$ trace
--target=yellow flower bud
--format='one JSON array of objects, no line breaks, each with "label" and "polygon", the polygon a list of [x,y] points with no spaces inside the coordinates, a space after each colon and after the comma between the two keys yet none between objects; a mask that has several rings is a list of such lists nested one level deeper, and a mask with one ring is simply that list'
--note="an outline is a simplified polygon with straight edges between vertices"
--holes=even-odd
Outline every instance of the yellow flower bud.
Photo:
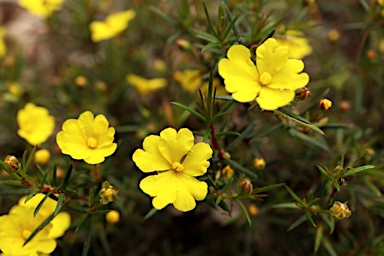
[{"label": "yellow flower bud", "polygon": [[4,161],[5,168],[6,166],[10,172],[11,171],[15,172],[19,169],[21,165],[18,160],[15,156],[8,155]]},{"label": "yellow flower bud", "polygon": [[36,151],[34,157],[35,162],[40,165],[43,165],[49,162],[51,154],[50,153],[47,149],[43,149]]},{"label": "yellow flower bud", "polygon": [[111,211],[107,213],[105,217],[107,222],[111,224],[114,224],[120,221],[120,214],[119,212],[115,210],[111,210]]},{"label": "yellow flower bud", "polygon": [[336,201],[330,209],[330,214],[340,220],[343,219],[347,218],[351,216],[351,212],[349,209],[347,205],[347,201],[346,203],[342,203],[338,201]]},{"label": "yellow flower bud", "polygon": [[340,35],[338,31],[339,30],[333,29],[329,31],[328,36],[329,41],[331,41],[333,43],[337,42],[340,38]]},{"label": "yellow flower bud", "polygon": [[321,99],[319,104],[321,109],[325,110],[329,110],[332,106],[332,101],[328,99],[324,98],[322,99]]},{"label": "yellow flower bud", "polygon": [[263,170],[265,168],[266,164],[264,159],[262,158],[256,158],[253,160],[253,164],[255,168],[259,170]]},{"label": "yellow flower bud", "polygon": [[222,174],[225,178],[229,180],[230,179],[232,178],[234,174],[234,170],[228,165],[226,166],[221,170]]},{"label": "yellow flower bud", "polygon": [[258,214],[259,210],[255,204],[251,204],[248,208],[248,211],[251,216],[256,216]]},{"label": "yellow flower bud", "polygon": [[224,159],[230,159],[231,157],[231,156],[228,152],[224,152],[222,155]]},{"label": "yellow flower bud", "polygon": [[80,87],[84,87],[86,86],[88,82],[86,77],[82,76],[77,76],[75,79],[75,84]]},{"label": "yellow flower bud", "polygon": [[248,195],[253,191],[253,187],[252,183],[249,178],[241,178],[243,179],[239,180],[238,186],[240,190],[240,193],[244,195]]},{"label": "yellow flower bud", "polygon": [[113,185],[112,187],[108,181],[105,181],[102,186],[102,189],[99,191],[100,199],[101,197],[100,202],[103,204],[107,204],[114,201],[116,198],[116,196],[119,191],[119,189],[116,189]]}]

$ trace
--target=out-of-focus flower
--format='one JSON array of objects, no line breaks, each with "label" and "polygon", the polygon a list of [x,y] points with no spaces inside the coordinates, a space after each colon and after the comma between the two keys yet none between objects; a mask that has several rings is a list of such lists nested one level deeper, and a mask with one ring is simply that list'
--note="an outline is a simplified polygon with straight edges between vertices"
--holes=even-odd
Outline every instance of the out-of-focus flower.
[{"label": "out-of-focus flower", "polygon": [[263,170],[265,168],[266,164],[264,159],[262,158],[256,158],[253,160],[253,164],[255,168],[259,170]]},{"label": "out-of-focus flower", "polygon": [[109,127],[109,123],[104,115],[100,114],[95,117],[91,111],[86,111],[80,115],[78,119],[69,119],[64,122],[62,129],[57,135],[56,140],[58,145],[62,151],[63,154],[68,154],[74,159],[81,160],[81,159],[90,164],[97,164],[103,162],[107,156],[109,156],[114,153],[117,147],[117,143],[113,143],[115,131],[114,127]]},{"label": "out-of-focus flower", "polygon": [[111,14],[106,17],[104,21],[94,21],[90,23],[89,28],[90,28],[92,41],[97,43],[98,42],[109,39],[116,36],[127,28],[130,20],[134,18],[136,14],[134,10],[126,10],[128,11],[119,12]]},{"label": "out-of-focus flower", "polygon": [[199,201],[204,199],[208,192],[208,187],[206,183],[194,178],[205,174],[210,164],[208,160],[212,157],[213,152],[210,146],[206,143],[202,142],[194,144],[194,137],[192,133],[189,129],[183,128],[178,131],[172,128],[166,128],[160,134],[160,136],[154,135],[147,136],[144,140],[143,145],[143,149],[137,149],[134,153],[132,158],[139,169],[145,173],[158,172],[156,175],[148,176],[141,181],[139,187],[146,193],[155,199],[151,202],[156,209],[162,209],[169,204],[173,204],[176,209],[184,212],[189,211],[195,208],[196,204],[195,200]]},{"label": "out-of-focus flower", "polygon": [[177,71],[173,74],[173,78],[180,83],[183,89],[192,94],[196,93],[198,89],[202,84],[202,82],[201,75],[199,70],[195,70],[187,69],[183,71]]},{"label": "out-of-focus flower", "polygon": [[4,38],[6,34],[6,29],[4,27],[0,27],[0,58],[2,58],[6,53],[7,49],[6,45],[4,41]]},{"label": "out-of-focus flower", "polygon": [[34,157],[35,162],[40,165],[43,165],[49,162],[51,154],[50,153],[47,149],[41,149],[37,151],[36,150]]},{"label": "out-of-focus flower", "polygon": [[329,41],[333,43],[337,42],[340,38],[340,33],[337,31],[339,30],[333,29],[328,32],[328,37]]},{"label": "out-of-focus flower", "polygon": [[64,0],[19,0],[18,2],[20,6],[25,8],[29,12],[32,14],[45,18],[49,17],[55,11],[59,10],[61,7]]},{"label": "out-of-focus flower", "polygon": [[117,189],[113,186],[107,181],[105,181],[102,185],[102,189],[99,191],[100,199],[101,197],[100,202],[104,205],[109,203],[115,201],[117,195],[119,191],[119,189]]},{"label": "out-of-focus flower", "polygon": [[379,44],[379,51],[382,53],[384,53],[384,39],[380,39]]},{"label": "out-of-focus flower", "polygon": [[18,160],[15,156],[8,155],[4,161],[4,165],[9,169],[7,170],[15,172],[21,167],[21,165]]},{"label": "out-of-focus flower", "polygon": [[338,201],[336,201],[330,209],[330,214],[340,220],[343,219],[347,218],[351,216],[351,212],[348,207],[347,203],[342,203]]},{"label": "out-of-focus flower", "polygon": [[225,87],[235,100],[241,102],[249,102],[256,100],[260,107],[265,110],[273,110],[286,105],[294,99],[295,95],[295,90],[303,87],[307,85],[309,81],[309,76],[305,73],[300,73],[304,68],[304,64],[301,60],[289,59],[288,54],[289,50],[287,46],[279,46],[275,39],[269,38],[261,45],[256,49],[256,58],[257,68],[251,60],[251,55],[249,49],[241,45],[234,45],[229,49],[227,54],[228,58],[221,59],[218,65],[219,74],[224,78]]},{"label": "out-of-focus flower", "polygon": [[27,103],[24,108],[19,110],[17,114],[17,121],[19,126],[18,135],[28,141],[32,145],[37,145],[45,142],[52,133],[55,125],[55,121],[53,116],[51,116],[46,108],[37,106],[32,103]]},{"label": "out-of-focus flower", "polygon": [[248,211],[251,216],[256,216],[258,214],[259,210],[255,204],[251,204],[250,206],[249,204]]},{"label": "out-of-focus flower", "polygon": [[141,95],[146,95],[151,92],[155,91],[166,86],[168,84],[167,83],[166,79],[162,78],[147,79],[133,74],[129,74],[127,77],[128,84],[129,83],[136,88]]},{"label": "out-of-focus flower", "polygon": [[232,178],[234,174],[234,170],[228,165],[226,166],[221,170],[222,174],[225,178],[229,180],[230,179]]},{"label": "out-of-focus flower", "polygon": [[6,255],[12,255],[16,256],[25,255],[36,256],[42,253],[48,254],[54,251],[57,245],[55,239],[63,235],[70,225],[70,215],[65,212],[60,212],[50,223],[37,233],[35,237],[25,245],[24,244],[26,240],[37,227],[50,215],[54,212],[57,202],[49,198],[48,197],[35,217],[34,212],[37,206],[44,197],[44,194],[38,194],[26,203],[24,204],[26,197],[20,199],[19,204],[11,208],[9,214],[0,216],[0,250]]},{"label": "out-of-focus flower", "polygon": [[114,224],[120,221],[120,214],[119,212],[115,210],[111,210],[111,211],[107,213],[105,217],[107,222],[111,224]]},{"label": "out-of-focus flower", "polygon": [[87,85],[88,81],[86,77],[84,76],[78,76],[74,79],[76,80],[74,81],[77,86],[81,87],[85,87]]},{"label": "out-of-focus flower", "polygon": [[384,0],[377,0],[378,3],[382,6],[384,6]]},{"label": "out-of-focus flower", "polygon": [[325,110],[329,110],[332,106],[332,101],[328,99],[324,98],[320,100],[319,104],[321,109]]},{"label": "out-of-focus flower", "polygon": [[276,39],[279,45],[285,46],[289,46],[289,50],[288,57],[294,59],[301,59],[311,54],[313,50],[308,41],[305,37],[303,32],[298,30],[286,30],[283,35],[278,35]]}]

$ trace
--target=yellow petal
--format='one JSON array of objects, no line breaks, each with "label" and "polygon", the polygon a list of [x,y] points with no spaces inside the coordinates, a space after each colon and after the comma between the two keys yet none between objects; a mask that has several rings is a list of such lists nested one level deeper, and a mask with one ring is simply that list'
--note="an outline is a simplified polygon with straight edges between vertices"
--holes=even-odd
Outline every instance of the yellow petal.
[{"label": "yellow petal", "polygon": [[61,212],[51,221],[52,225],[52,228],[49,233],[49,237],[52,238],[56,238],[61,237],[70,226],[71,220],[71,219],[70,215],[66,212]]},{"label": "yellow petal", "polygon": [[227,54],[228,58],[221,59],[218,65],[218,71],[220,75],[224,78],[225,87],[228,92],[233,93],[233,97],[238,101],[243,102],[249,102],[255,99],[257,95],[261,88],[261,86],[258,82],[259,78],[256,68],[254,64],[251,60],[251,55],[249,49],[241,45],[234,45],[229,49]]},{"label": "yellow petal", "polygon": [[[94,134],[94,129],[93,125],[94,121],[94,117],[93,113],[89,111],[86,111],[81,114],[80,115],[77,121],[78,122],[78,126],[85,139],[89,138],[90,137]],[[76,132],[78,133],[77,130]]]},{"label": "yellow petal", "polygon": [[162,171],[166,170],[170,170],[172,167],[172,163],[168,162],[161,154],[159,149],[159,145],[160,137],[155,135],[150,135],[144,139],[143,145],[143,149],[137,149],[134,153],[132,157],[133,160],[139,169],[144,172]]},{"label": "yellow petal", "polygon": [[303,73],[297,74],[304,69],[304,63],[300,60],[290,59],[282,69],[277,73],[273,77],[271,83],[267,85],[270,88],[295,90],[303,87],[307,85],[309,81],[309,77],[307,73]]},{"label": "yellow petal", "polygon": [[212,158],[213,151],[212,150],[210,146],[206,143],[200,142],[202,143],[199,143],[195,144],[189,152],[183,163],[182,163],[184,167],[183,173],[193,176],[200,176],[206,173],[207,169],[208,168],[210,164],[208,160],[208,159]]},{"label": "yellow petal", "polygon": [[261,91],[259,96],[256,100],[260,107],[261,108],[265,110],[275,110],[280,107],[284,106],[291,102],[294,99],[295,93],[293,90],[287,90],[273,89],[266,86],[264,86]]},{"label": "yellow petal", "polygon": [[172,128],[165,128],[160,134],[161,138],[159,142],[159,147],[161,155],[170,163],[179,162],[182,158],[182,157],[186,155],[193,146],[194,144],[194,138],[193,134],[189,129],[183,128],[178,131]]},{"label": "yellow petal", "polygon": [[196,204],[195,200],[203,200],[206,196],[208,192],[208,188],[207,183],[197,180],[197,179],[186,174],[181,173],[178,177],[177,182],[177,187],[178,189],[176,198],[173,204],[174,204],[175,208],[179,210],[184,212],[189,211],[195,208]]},{"label": "yellow petal", "polygon": [[101,114],[100,114],[96,116],[93,123],[93,134],[96,135],[103,134],[108,130],[109,124],[109,123],[105,116]]},{"label": "yellow petal", "polygon": [[288,59],[288,55],[289,49],[285,46],[279,46],[275,39],[269,38],[261,45],[257,48],[256,53],[257,59],[256,61],[259,74],[266,72],[273,76],[284,67]]}]

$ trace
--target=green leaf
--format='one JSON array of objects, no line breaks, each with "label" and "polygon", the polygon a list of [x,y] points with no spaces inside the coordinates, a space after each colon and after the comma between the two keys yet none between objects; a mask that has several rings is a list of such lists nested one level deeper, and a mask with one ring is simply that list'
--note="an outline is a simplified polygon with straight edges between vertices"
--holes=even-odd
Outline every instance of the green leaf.
[{"label": "green leaf", "polygon": [[226,149],[227,151],[231,151],[240,144],[240,142],[246,138],[251,134],[253,129],[254,129],[255,125],[255,123],[251,123],[241,134],[240,136],[239,136],[228,145]]},{"label": "green leaf", "polygon": [[249,226],[251,226],[252,222],[252,221],[248,212],[248,211],[244,205],[240,200],[237,200],[237,201],[241,207],[247,219]]},{"label": "green leaf", "polygon": [[276,184],[272,185],[259,188],[254,189],[251,194],[256,194],[264,192],[273,190],[278,188],[286,184],[284,183],[279,183],[281,184]]},{"label": "green leaf", "polygon": [[234,101],[232,96],[226,95],[217,95],[216,94],[215,99],[223,100],[232,101],[232,100]]},{"label": "green leaf", "polygon": [[155,213],[157,213],[158,210],[156,208],[152,208],[146,215],[143,219],[142,222],[146,221],[147,220],[152,217]]},{"label": "green leaf", "polygon": [[217,43],[221,45],[221,44],[217,39],[217,38],[208,33],[202,31],[198,31],[197,34],[197,38],[202,39],[210,43]]},{"label": "green leaf", "polygon": [[240,14],[238,15],[234,18],[232,20],[222,35],[221,39],[223,42],[228,35],[231,30],[235,29],[234,27],[236,22],[240,16]]},{"label": "green leaf", "polygon": [[327,151],[329,150],[329,147],[325,144],[325,140],[324,143],[314,139],[314,138],[295,129],[289,129],[289,133],[294,137],[298,138],[307,143],[314,146]]},{"label": "green leaf", "polygon": [[323,227],[321,224],[316,230],[315,244],[314,248],[314,252],[317,253],[319,249],[320,245],[323,235]]},{"label": "green leaf", "polygon": [[84,227],[85,233],[85,237],[83,249],[82,254],[82,256],[87,256],[90,248],[92,237],[92,215],[87,215],[90,216],[88,221],[85,224],[87,225]]},{"label": "green leaf", "polygon": [[316,228],[316,225],[313,220],[311,214],[308,210],[305,210],[305,215],[307,219],[311,224],[312,226]]},{"label": "green leaf", "polygon": [[[88,214],[84,215],[86,216],[81,220],[79,224],[75,230],[75,233],[81,233],[81,232],[86,233],[86,228],[89,224],[90,223],[87,223],[91,221],[91,217],[92,215],[88,213]],[[82,231],[85,229],[85,231],[85,232]],[[84,225],[85,227],[84,229]]]},{"label": "green leaf", "polygon": [[218,36],[217,31],[216,31],[212,21],[210,17],[209,13],[204,2],[203,3],[204,10],[208,23],[208,24],[212,33],[214,33],[215,37],[218,38]]},{"label": "green leaf", "polygon": [[317,167],[322,174],[326,177],[329,178],[328,174],[325,169],[324,169],[320,166],[317,165]]},{"label": "green leaf", "polygon": [[174,26],[177,26],[178,24],[175,20],[171,19],[170,16],[165,14],[160,10],[156,7],[152,5],[148,7],[150,8],[149,9],[158,15],[162,18],[169,23]]},{"label": "green leaf", "polygon": [[232,29],[239,44],[242,44],[242,42],[240,34],[235,24],[236,21],[229,9],[226,6],[226,10],[228,18],[232,25],[232,21],[233,23]]},{"label": "green leaf", "polygon": [[39,203],[36,208],[34,212],[34,216],[35,218],[37,214],[43,205],[46,200],[49,196],[49,193],[44,196],[44,197]]},{"label": "green leaf", "polygon": [[35,192],[36,191],[32,188],[22,188],[18,189],[6,189],[2,191],[0,191],[0,196],[17,195],[23,195]]},{"label": "green leaf", "polygon": [[245,174],[250,177],[255,178],[257,178],[257,175],[253,172],[246,168],[242,166],[236,162],[230,159],[227,159],[228,164],[235,170],[236,170]]},{"label": "green leaf", "polygon": [[34,191],[30,193],[26,198],[24,202],[25,203],[26,203],[38,193],[35,191]]},{"label": "green leaf", "polygon": [[293,199],[297,201],[297,204],[298,202],[300,206],[304,207],[304,203],[291,189],[286,185],[284,185],[284,186],[292,197]]},{"label": "green leaf", "polygon": [[171,104],[175,105],[189,112],[194,115],[205,123],[207,123],[207,118],[202,115],[196,111],[180,103],[176,102],[171,102]]},{"label": "green leaf", "polygon": [[216,200],[215,203],[218,205],[222,200],[222,195],[219,195]]},{"label": "green leaf", "polygon": [[219,132],[214,135],[218,138],[221,136],[239,136],[240,134],[240,133],[233,131],[222,131],[224,132]]},{"label": "green leaf", "polygon": [[[226,112],[235,102],[234,100],[230,100],[212,119],[212,123],[215,124],[222,116],[227,114]],[[217,96],[214,98],[217,99]]]},{"label": "green leaf", "polygon": [[43,221],[31,234],[26,240],[23,245],[24,246],[36,236],[36,234],[46,226],[53,220],[54,216],[52,213],[48,218]]},{"label": "green leaf", "polygon": [[65,191],[70,179],[73,167],[71,163],[68,168],[63,182],[59,188],[60,190]]},{"label": "green leaf", "polygon": [[218,205],[220,207],[230,215],[231,215],[231,210],[230,208],[225,201],[222,200]]},{"label": "green leaf", "polygon": [[281,208],[294,209],[301,209],[297,204],[293,203],[279,203],[281,204],[277,204],[270,207],[274,208],[278,208],[277,209]]},{"label": "green leaf", "polygon": [[368,181],[367,177],[363,177],[363,183],[376,195],[374,196],[381,197],[382,194],[379,188],[369,180]]},{"label": "green leaf", "polygon": [[373,165],[364,165],[366,166],[361,166],[350,170],[343,174],[342,177],[346,177],[357,173],[371,169],[375,168],[374,167]]},{"label": "green leaf", "polygon": [[60,211],[62,207],[64,202],[65,194],[63,193],[61,193],[58,198],[57,204],[54,212],[54,216],[58,216],[57,215]]},{"label": "green leaf", "polygon": [[43,187],[47,180],[48,171],[45,171],[43,174],[43,175],[40,182],[40,187]]},{"label": "green leaf", "polygon": [[0,185],[4,184],[11,185],[15,185],[24,186],[20,180],[0,180]]},{"label": "green leaf", "polygon": [[335,226],[335,218],[331,217],[329,220],[328,216],[329,216],[328,214],[320,213],[320,216],[329,227],[330,229],[330,234],[332,234],[334,230]]},{"label": "green leaf", "polygon": [[56,162],[53,168],[52,177],[52,182],[53,186],[56,186],[57,184],[57,165]]},{"label": "green leaf", "polygon": [[[26,173],[29,167],[33,161],[35,152],[36,152],[37,147],[35,146],[30,153],[29,157],[28,158],[27,162],[23,168],[23,169]],[[23,157],[25,163],[26,152],[28,151],[25,151],[25,155],[24,153]]]},{"label": "green leaf", "polygon": [[209,43],[205,46],[202,48],[201,52],[203,52],[212,48],[218,47],[219,46],[220,48],[221,44],[222,43],[216,42],[211,42]]},{"label": "green leaf", "polygon": [[303,215],[292,224],[291,225],[287,230],[287,232],[288,232],[294,229],[303,223],[304,223],[305,219],[306,221],[306,217],[307,216]]},{"label": "green leaf", "polygon": [[275,114],[276,112],[279,114],[290,120],[295,122],[322,135],[326,135],[325,134],[321,129],[314,125],[304,118],[294,113],[287,109],[283,108],[278,108],[280,109],[275,110]]},{"label": "green leaf", "polygon": [[337,256],[337,254],[334,249],[330,242],[329,241],[326,237],[323,237],[322,242],[323,245],[329,254],[331,256]]}]

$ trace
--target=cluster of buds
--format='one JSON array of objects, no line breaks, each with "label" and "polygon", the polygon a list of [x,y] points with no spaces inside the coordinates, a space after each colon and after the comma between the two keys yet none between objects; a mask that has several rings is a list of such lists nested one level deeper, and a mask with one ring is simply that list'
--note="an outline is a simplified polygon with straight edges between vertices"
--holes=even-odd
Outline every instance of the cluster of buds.
[{"label": "cluster of buds", "polygon": [[109,203],[114,201],[116,198],[117,193],[118,195],[119,189],[116,189],[113,185],[112,187],[108,181],[106,181],[102,184],[102,188],[99,192],[100,198],[100,203],[104,204],[105,205]]}]

